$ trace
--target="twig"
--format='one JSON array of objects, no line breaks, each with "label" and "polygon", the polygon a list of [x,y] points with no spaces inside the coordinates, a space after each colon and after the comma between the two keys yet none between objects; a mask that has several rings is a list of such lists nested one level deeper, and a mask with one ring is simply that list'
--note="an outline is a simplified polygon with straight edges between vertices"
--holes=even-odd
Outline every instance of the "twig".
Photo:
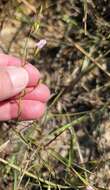
[{"label": "twig", "polygon": [[84,16],[83,20],[84,24],[84,32],[86,36],[87,34],[87,0],[84,0]]},{"label": "twig", "polygon": [[105,73],[106,73],[107,76],[110,77],[110,73],[105,70],[96,59],[95,59],[87,52],[77,43],[73,42],[73,45],[81,52],[88,58],[100,69]]},{"label": "twig", "polygon": [[27,7],[35,13],[36,13],[36,8],[28,2],[25,0],[18,0],[19,2],[23,2]]}]

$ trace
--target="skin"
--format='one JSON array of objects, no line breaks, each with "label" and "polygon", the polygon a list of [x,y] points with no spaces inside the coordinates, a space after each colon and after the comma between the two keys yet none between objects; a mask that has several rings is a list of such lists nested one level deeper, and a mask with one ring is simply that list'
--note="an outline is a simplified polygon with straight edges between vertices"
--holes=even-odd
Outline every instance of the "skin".
[{"label": "skin", "polygon": [[[0,54],[0,121],[5,121],[15,119],[17,119],[19,115],[19,120],[38,120],[42,117],[44,113],[46,108],[46,104],[50,97],[50,92],[47,86],[38,82],[41,78],[41,75],[39,71],[32,65],[30,63],[26,63],[23,67],[22,61],[19,59],[9,55],[4,54]],[[21,67],[23,71],[25,76],[24,89],[22,85],[22,89],[16,89],[16,85],[15,87],[12,82],[13,73],[10,77],[10,69],[11,67],[15,67],[19,70]],[[21,72],[19,72],[18,72],[16,77],[17,77],[16,81],[19,82],[21,76]],[[22,90],[25,89],[24,91]]]}]

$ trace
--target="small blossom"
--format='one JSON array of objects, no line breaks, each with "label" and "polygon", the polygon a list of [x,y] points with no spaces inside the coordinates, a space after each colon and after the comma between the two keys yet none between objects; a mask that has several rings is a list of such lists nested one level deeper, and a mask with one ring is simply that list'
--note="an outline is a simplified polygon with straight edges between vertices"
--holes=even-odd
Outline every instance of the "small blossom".
[{"label": "small blossom", "polygon": [[87,186],[86,190],[94,190],[92,186]]},{"label": "small blossom", "polygon": [[36,42],[36,45],[38,49],[42,49],[47,42],[45,39],[40,40],[37,44]]}]

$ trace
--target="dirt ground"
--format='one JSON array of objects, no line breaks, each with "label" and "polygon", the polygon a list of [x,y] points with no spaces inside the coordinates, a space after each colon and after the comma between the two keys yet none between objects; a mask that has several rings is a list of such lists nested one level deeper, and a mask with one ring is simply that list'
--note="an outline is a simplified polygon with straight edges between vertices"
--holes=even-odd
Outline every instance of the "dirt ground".
[{"label": "dirt ground", "polygon": [[[13,165],[4,164],[0,160],[0,190],[23,189],[30,190],[45,189],[45,180],[63,185],[67,186],[71,189],[86,189],[87,184],[76,173],[72,174],[69,167],[78,172],[88,183],[94,190],[101,189],[106,190],[110,190],[110,73],[110,18],[110,0],[86,0],[88,1],[74,0],[38,1],[33,0],[27,1],[16,1],[0,0],[0,51],[6,53],[22,58],[25,54],[25,59],[37,67],[43,74],[43,81],[50,87],[52,96],[47,106],[47,112],[44,117],[40,122],[32,121],[16,122],[10,121],[1,123],[0,144],[0,158],[7,160],[11,163],[19,166],[25,170],[33,172],[44,180],[39,182],[29,179],[21,172],[19,175],[13,171],[15,169]],[[47,43],[37,56],[35,53],[36,43],[41,39],[46,39]],[[68,162],[66,166],[62,164],[63,157]],[[59,127],[64,127],[65,131],[58,131]],[[50,156],[50,150],[53,150],[54,157]],[[58,186],[56,189],[64,189]]]}]

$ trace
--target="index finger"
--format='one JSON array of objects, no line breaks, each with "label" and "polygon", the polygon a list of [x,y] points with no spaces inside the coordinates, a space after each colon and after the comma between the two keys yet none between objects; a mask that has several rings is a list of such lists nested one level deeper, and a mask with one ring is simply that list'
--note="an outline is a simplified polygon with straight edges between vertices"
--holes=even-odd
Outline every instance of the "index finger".
[{"label": "index finger", "polygon": [[[28,85],[29,87],[34,86],[35,86],[41,77],[41,75],[38,69],[31,64],[27,62],[24,66],[24,67],[28,73],[29,77],[29,81]],[[9,55],[1,53],[0,54],[0,66],[14,66],[19,67],[23,66],[23,60],[20,60],[19,58]]]}]

